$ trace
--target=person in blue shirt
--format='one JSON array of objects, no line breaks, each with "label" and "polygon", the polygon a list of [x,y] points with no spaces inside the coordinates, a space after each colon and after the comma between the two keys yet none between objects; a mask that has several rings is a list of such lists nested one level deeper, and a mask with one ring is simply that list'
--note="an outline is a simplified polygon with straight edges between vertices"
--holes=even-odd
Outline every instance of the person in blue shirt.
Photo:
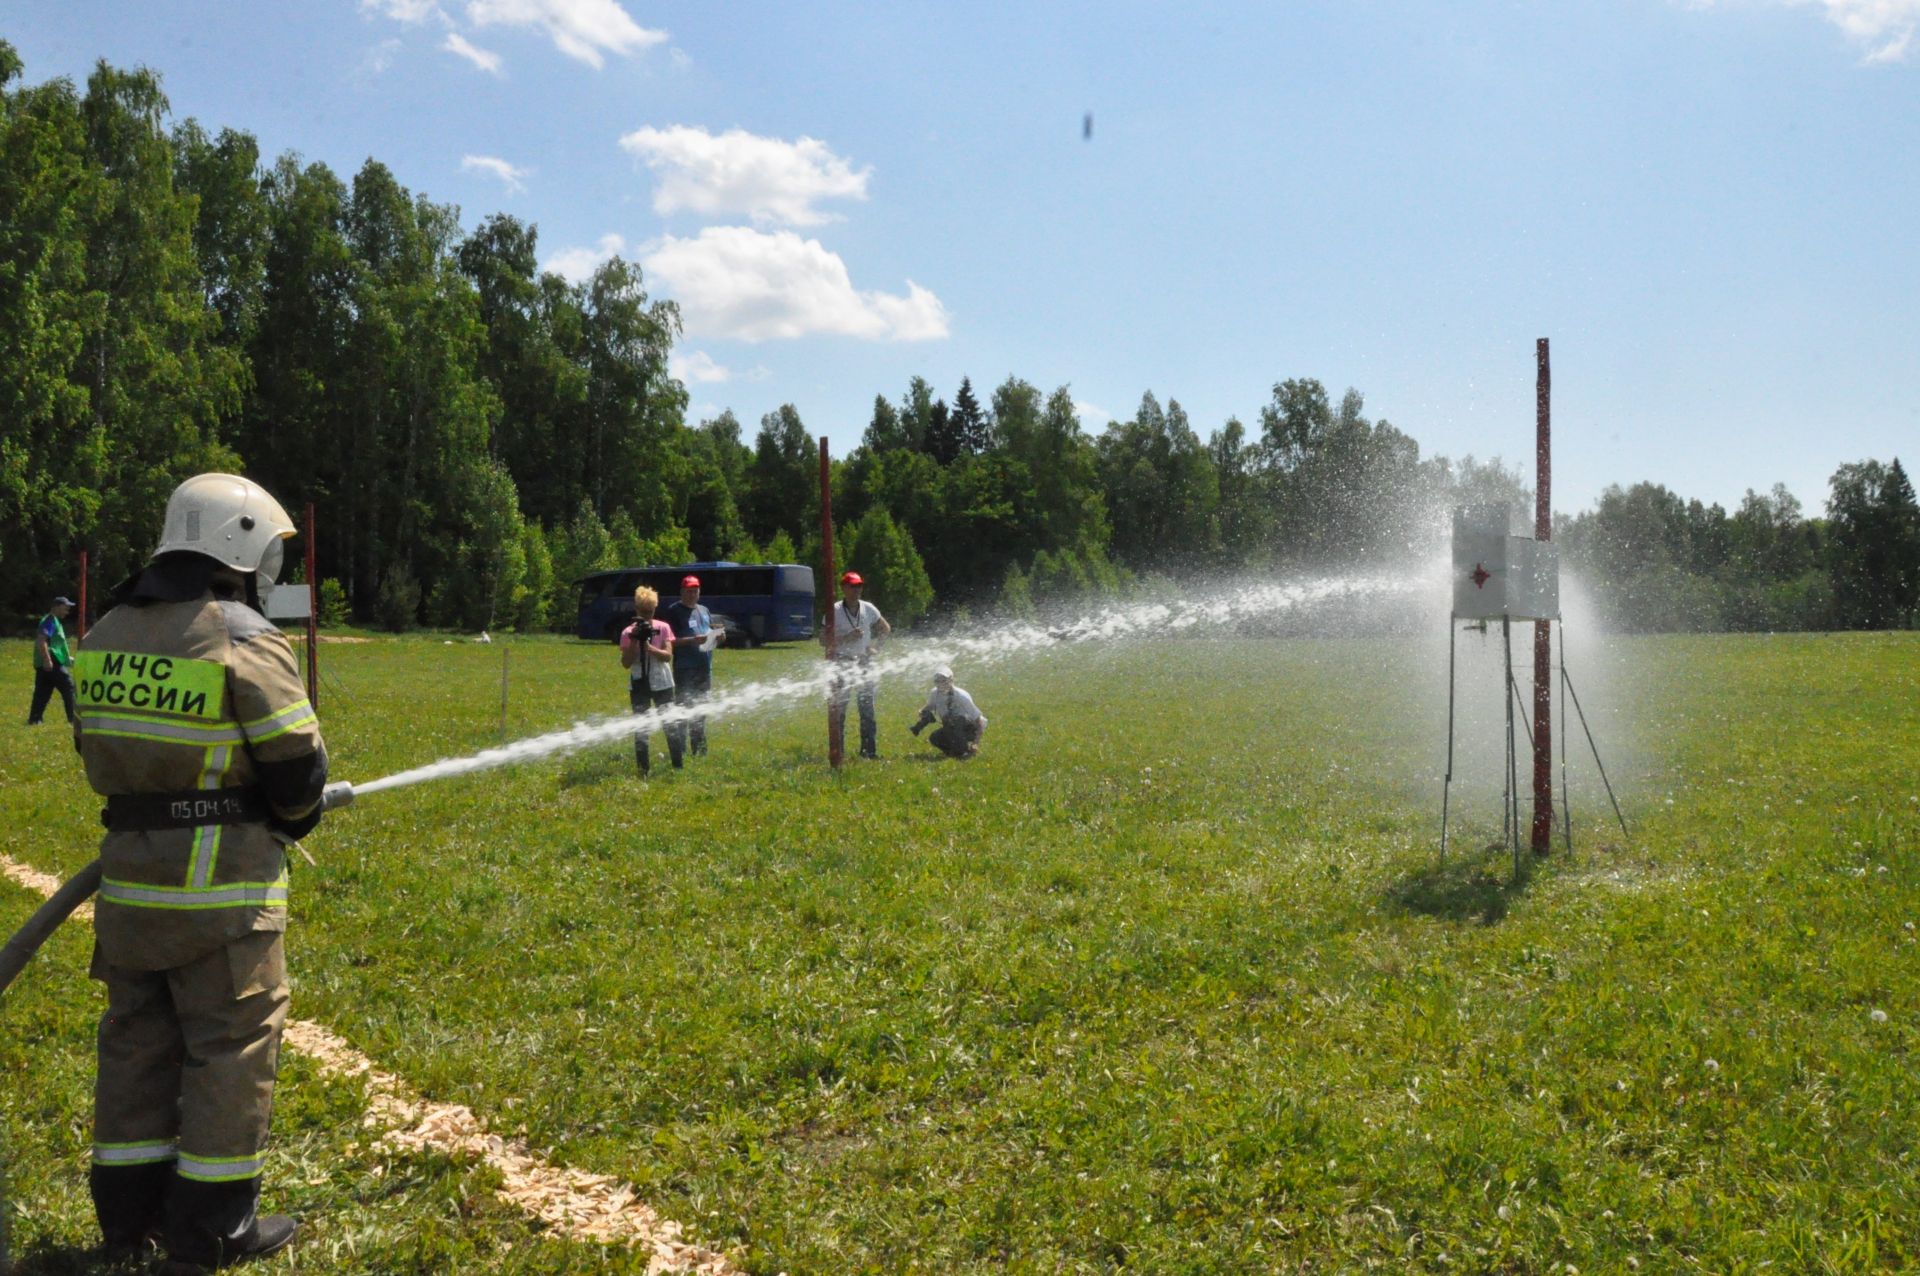
[{"label": "person in blue shirt", "polygon": [[[712,652],[718,638],[708,609],[699,603],[701,585],[697,576],[689,575],[682,579],[680,596],[663,610],[660,617],[673,631],[674,704],[698,705],[710,696]],[[697,757],[707,753],[706,721],[703,715],[668,726],[666,732],[671,765],[680,769],[690,736],[691,750]]]},{"label": "person in blue shirt", "polygon": [[42,618],[36,630],[34,649],[35,685],[27,725],[39,725],[53,693],[57,690],[62,698],[68,723],[75,720],[75,686],[71,672],[73,661],[62,621],[74,610],[72,600],[62,596],[54,599],[49,613]]}]

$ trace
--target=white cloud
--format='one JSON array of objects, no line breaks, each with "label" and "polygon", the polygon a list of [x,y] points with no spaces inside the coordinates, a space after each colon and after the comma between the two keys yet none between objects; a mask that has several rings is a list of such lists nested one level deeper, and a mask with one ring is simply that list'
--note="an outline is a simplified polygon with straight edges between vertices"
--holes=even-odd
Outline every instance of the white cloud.
[{"label": "white cloud", "polygon": [[502,64],[502,57],[495,52],[477,47],[456,32],[447,35],[441,47],[467,60],[484,72],[498,75]]},{"label": "white cloud", "polygon": [[947,309],[933,293],[908,279],[905,296],[853,288],[844,261],[815,240],[804,240],[793,231],[764,232],[746,227],[708,227],[695,238],[666,237],[642,262],[647,273],[661,282],[679,304],[687,333],[759,341],[822,334],[848,335],[870,340],[914,341],[944,338],[949,333]]},{"label": "white cloud", "polygon": [[627,244],[622,236],[610,233],[602,236],[594,248],[578,247],[562,250],[550,256],[542,265],[542,271],[558,274],[572,282],[581,283],[589,279],[600,265],[625,251]]},{"label": "white cloud", "polygon": [[708,216],[747,215],[759,224],[817,225],[834,219],[814,206],[817,201],[840,198],[865,200],[870,168],[856,170],[819,140],[804,136],[792,142],[733,129],[717,136],[697,127],[675,126],[665,129],[643,128],[623,136],[619,144],[660,176],[652,207],[662,215],[683,209]]},{"label": "white cloud", "polygon": [[363,12],[377,14],[410,25],[418,25],[434,17],[444,22],[448,19],[436,0],[361,0],[360,8]]},{"label": "white cloud", "polygon": [[509,191],[517,192],[526,190],[524,180],[532,170],[518,167],[498,157],[470,155],[462,157],[461,171],[485,173],[501,181]]},{"label": "white cloud", "polygon": [[1829,19],[1857,43],[1870,46],[1865,60],[1870,63],[1896,62],[1904,59],[1920,23],[1920,0],[1817,0]]},{"label": "white cloud", "polygon": [[1896,35],[1889,38],[1878,47],[1870,51],[1864,59],[1867,64],[1884,64],[1905,61],[1917,29],[1913,26],[1908,26]]},{"label": "white cloud", "polygon": [[1073,405],[1074,413],[1083,418],[1094,419],[1103,423],[1112,421],[1114,417],[1113,413],[1095,404],[1079,400],[1074,400]]},{"label": "white cloud", "polygon": [[378,75],[384,73],[391,65],[402,44],[396,37],[382,41],[366,51],[363,57],[360,69],[364,75]]},{"label": "white cloud", "polygon": [[[1886,64],[1905,61],[1920,27],[1920,0],[1775,0],[1801,7],[1818,6],[1827,18],[1853,41],[1867,50],[1863,61],[1869,64]],[[1721,6],[1722,0],[1688,0],[1690,7],[1709,9]]]},{"label": "white cloud", "polygon": [[[604,53],[627,55],[667,41],[667,32],[640,27],[616,0],[468,0],[465,13],[475,26],[530,26],[542,29],[563,53],[597,68],[604,65]],[[409,0],[388,0],[404,4]]]},{"label": "white cloud", "polygon": [[731,380],[733,375],[729,369],[719,364],[704,351],[692,351],[685,355],[673,354],[669,360],[669,374],[684,384],[709,383],[723,383]]}]

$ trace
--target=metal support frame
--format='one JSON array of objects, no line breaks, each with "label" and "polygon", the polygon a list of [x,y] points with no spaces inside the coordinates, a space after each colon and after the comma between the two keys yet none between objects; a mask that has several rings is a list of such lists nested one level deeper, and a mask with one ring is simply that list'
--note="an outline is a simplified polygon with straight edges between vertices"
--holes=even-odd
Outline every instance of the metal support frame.
[{"label": "metal support frame", "polygon": [[76,641],[84,640],[89,622],[89,596],[90,554],[88,550],[80,549],[78,556],[79,574],[75,634]]},{"label": "metal support frame", "polygon": [[1513,856],[1515,880],[1519,880],[1524,872],[1520,849],[1519,827],[1520,817],[1519,773],[1519,754],[1516,737],[1516,712],[1519,693],[1514,674],[1510,618],[1502,617],[1502,631],[1505,666],[1506,734],[1506,790],[1503,801],[1503,838]]},{"label": "metal support frame", "polygon": [[[1567,852],[1572,852],[1570,794],[1568,764],[1567,717],[1565,710],[1565,694],[1563,689],[1562,698],[1562,710],[1560,716],[1561,739],[1560,762],[1562,789],[1561,803],[1564,845]],[[1560,629],[1560,672],[1563,685],[1565,677],[1565,626],[1563,617]]]},{"label": "metal support frame", "polygon": [[[1513,669],[1513,623],[1501,619],[1501,660],[1505,690],[1505,772],[1500,797],[1501,845],[1512,857],[1515,882],[1525,878],[1528,860],[1521,844],[1521,740],[1538,741],[1540,720],[1527,715],[1525,694]],[[1569,768],[1569,720],[1577,715],[1602,783],[1623,836],[1627,826],[1593,733],[1567,670],[1567,627],[1563,619],[1559,624],[1559,681],[1561,688],[1561,841],[1572,851],[1572,786]],[[1453,743],[1459,718],[1459,616],[1449,615],[1446,645],[1446,773],[1440,782],[1440,860],[1444,863],[1452,838],[1453,800]],[[1549,792],[1548,824],[1551,828],[1551,788]]]},{"label": "metal support frame", "polygon": [[507,740],[510,674],[510,645],[502,644],[502,657],[500,707],[500,737],[503,743]]},{"label": "metal support frame", "polygon": [[1579,718],[1598,771],[1624,837],[1631,837],[1630,832],[1606,772],[1589,725],[1565,665],[1563,633],[1561,676],[1564,695],[1571,704]]},{"label": "metal support frame", "polygon": [[320,588],[317,576],[316,525],[315,504],[310,500],[305,507],[305,533],[304,560],[309,596],[308,614],[306,620],[306,679],[309,703],[317,712],[320,702],[320,689],[318,647],[318,631],[320,607]]},{"label": "metal support frame", "polygon": [[1440,848],[1440,858],[1444,864],[1447,849],[1450,807],[1450,787],[1453,776],[1454,762],[1456,658],[1458,620],[1450,612],[1449,625],[1448,697],[1447,732],[1447,757],[1445,774],[1443,782],[1443,813]]}]

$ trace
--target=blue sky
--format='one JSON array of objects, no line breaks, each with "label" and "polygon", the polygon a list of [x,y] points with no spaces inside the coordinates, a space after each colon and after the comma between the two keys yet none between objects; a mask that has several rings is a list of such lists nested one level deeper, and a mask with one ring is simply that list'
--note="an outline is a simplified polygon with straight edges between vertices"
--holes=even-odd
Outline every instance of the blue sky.
[{"label": "blue sky", "polygon": [[982,397],[1011,373],[1047,389],[1070,382],[1089,431],[1132,412],[1145,390],[1180,402],[1203,437],[1236,415],[1253,430],[1274,381],[1299,376],[1355,389],[1431,453],[1531,458],[1534,338],[1553,341],[1557,507],[1584,508],[1606,484],[1650,479],[1731,508],[1746,490],[1784,482],[1815,514],[1838,463],[1920,452],[1920,0],[1573,0],[1567,3],[943,4],[662,4],[641,0],[328,0],[252,4],[15,0],[0,28],[24,56],[28,80],[84,76],[97,58],[159,70],[177,115],[254,132],[269,156],[289,149],[349,176],[371,155],[417,192],[460,206],[469,227],[498,209],[538,224],[543,263],[577,272],[610,248],[642,263],[652,291],[680,302],[689,329],[678,350],[696,417],[732,407],[752,434],[760,415],[787,401],[842,454],[858,442],[876,392],[897,399],[916,373],[949,398],[967,374]]}]

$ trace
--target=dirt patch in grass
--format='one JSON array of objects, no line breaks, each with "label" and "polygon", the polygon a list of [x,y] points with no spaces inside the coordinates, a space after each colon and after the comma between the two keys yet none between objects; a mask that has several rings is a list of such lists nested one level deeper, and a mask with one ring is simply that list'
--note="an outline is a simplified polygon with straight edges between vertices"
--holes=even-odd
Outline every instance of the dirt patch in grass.
[{"label": "dirt patch in grass", "polygon": [[[25,888],[50,897],[62,885],[59,879],[4,856],[0,856],[0,873]],[[84,903],[74,916],[91,918],[91,906]]]}]

